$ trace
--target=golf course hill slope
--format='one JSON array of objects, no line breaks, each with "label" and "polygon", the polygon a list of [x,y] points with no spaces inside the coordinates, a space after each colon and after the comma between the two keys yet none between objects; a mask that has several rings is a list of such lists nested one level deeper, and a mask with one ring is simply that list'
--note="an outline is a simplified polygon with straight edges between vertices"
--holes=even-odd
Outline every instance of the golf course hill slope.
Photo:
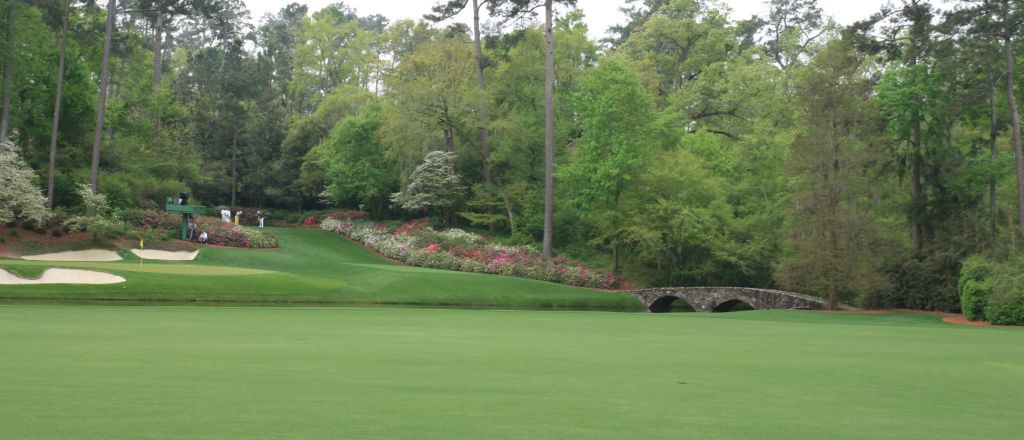
[{"label": "golf course hill slope", "polygon": [[127,302],[350,305],[355,306],[398,305],[402,306],[531,309],[613,310],[640,311],[643,305],[634,298],[616,293],[511,277],[413,267],[391,262],[334,233],[300,228],[266,228],[279,238],[280,247],[271,251],[203,246],[194,260],[171,261],[142,259],[124,248],[118,251],[123,259],[119,261],[34,261],[6,258],[0,259],[0,267],[19,273],[39,273],[49,268],[96,270],[124,277],[126,282],[115,285],[5,285],[0,300],[7,302]]}]

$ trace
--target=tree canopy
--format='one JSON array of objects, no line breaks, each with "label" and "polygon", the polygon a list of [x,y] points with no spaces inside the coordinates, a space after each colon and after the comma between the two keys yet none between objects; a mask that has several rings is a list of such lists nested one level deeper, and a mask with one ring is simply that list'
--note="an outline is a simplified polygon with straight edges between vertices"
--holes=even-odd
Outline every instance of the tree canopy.
[{"label": "tree canopy", "polygon": [[[390,20],[337,2],[317,10],[295,3],[254,19],[242,0],[130,0],[111,2],[0,0],[0,132],[6,136],[0,220],[44,221],[47,214],[37,206],[50,181],[56,210],[80,205],[79,185],[93,180],[115,210],[149,206],[183,190],[202,203],[304,211],[367,207],[376,220],[433,214],[466,227],[466,221],[509,243],[549,246],[595,265],[612,267],[639,286],[721,284],[784,288],[872,305],[956,309],[947,281],[929,291],[919,280],[954,280],[961,261],[976,253],[1013,254],[1024,244],[1024,167],[1018,110],[1024,5],[1008,0],[962,0],[939,6],[932,0],[904,0],[849,26],[839,26],[812,0],[769,0],[765,15],[742,17],[711,0],[631,1],[609,41],[592,41],[575,1],[497,0],[438,1],[427,20]],[[451,19],[467,8],[475,14],[472,28]]]}]

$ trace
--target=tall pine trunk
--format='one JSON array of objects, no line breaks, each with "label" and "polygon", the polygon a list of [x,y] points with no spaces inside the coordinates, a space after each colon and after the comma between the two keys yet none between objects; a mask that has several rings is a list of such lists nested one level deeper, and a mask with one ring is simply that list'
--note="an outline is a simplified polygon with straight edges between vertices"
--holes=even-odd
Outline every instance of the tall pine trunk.
[{"label": "tall pine trunk", "polygon": [[[154,96],[159,96],[162,79],[162,63],[163,55],[162,51],[163,35],[163,24],[164,16],[158,5],[154,34]],[[155,120],[155,131],[158,137],[161,129],[161,112],[158,104],[156,109]]]},{"label": "tall pine trunk", "polygon": [[1011,25],[1009,12],[1010,7],[1009,0],[1002,0],[1002,11],[1004,27],[1003,39],[1007,66],[1007,95],[1012,127],[1018,195],[1017,194],[1018,210],[1018,232],[1024,235],[1024,152],[1022,152],[1022,146],[1020,120],[1014,93],[1014,56],[1012,44],[1012,37],[1014,30]]},{"label": "tall pine trunk", "polygon": [[[998,133],[997,128],[996,87],[996,81],[993,77],[990,89],[990,134],[989,138],[990,150],[990,162],[994,169],[997,162],[998,151],[997,148],[997,137]],[[989,220],[990,238],[994,246],[997,237],[996,222],[997,209],[996,202],[996,195],[997,185],[996,178],[992,175],[989,182]]]},{"label": "tall pine trunk", "polygon": [[59,127],[64,75],[66,48],[68,30],[69,24],[70,4],[70,0],[65,3],[59,60],[54,111],[51,135],[47,193],[48,205],[52,210],[53,206],[55,170],[56,164],[57,142]]},{"label": "tall pine trunk", "polygon": [[156,19],[154,33],[154,88],[156,91],[160,87],[162,80],[162,60],[163,56],[162,52],[163,34],[163,22],[164,16],[162,11],[158,9],[156,13]]},{"label": "tall pine trunk", "polygon": [[7,11],[7,48],[5,56],[6,60],[3,64],[3,79],[2,110],[0,110],[0,139],[6,139],[9,131],[11,108],[11,100],[13,76],[15,24],[15,9],[14,0],[9,0]]},{"label": "tall pine trunk", "polygon": [[97,117],[94,136],[90,183],[93,194],[98,193],[98,183],[99,165],[104,124],[106,101],[108,93],[109,81],[109,67],[110,49],[116,9],[116,0],[109,0],[107,7],[107,17],[105,33],[100,78],[100,87],[98,97]]},{"label": "tall pine trunk", "polygon": [[838,227],[839,183],[840,161],[839,157],[840,145],[835,139],[835,131],[837,127],[836,119],[832,119],[829,135],[832,149],[832,160],[831,173],[825,172],[831,176],[828,183],[829,191],[829,213],[828,217],[829,237],[829,263],[827,289],[829,310],[838,310],[838,290],[839,262],[841,255],[838,236]]},{"label": "tall pine trunk", "polygon": [[545,90],[545,202],[543,240],[543,257],[549,260],[552,256],[553,221],[553,204],[554,182],[553,178],[554,132],[553,83],[554,79],[553,42],[553,25],[552,21],[553,9],[553,0],[545,0],[545,7],[546,67]]},{"label": "tall pine trunk", "polygon": [[919,216],[922,211],[923,205],[923,199],[922,174],[921,170],[922,166],[920,155],[922,154],[921,135],[921,131],[920,122],[916,122],[914,130],[912,145],[914,153],[911,159],[911,197],[912,211],[909,220],[911,230],[912,248],[915,253],[921,253],[923,246],[923,238],[922,229]]},{"label": "tall pine trunk", "polygon": [[476,61],[476,71],[479,94],[479,113],[482,159],[485,164],[483,168],[484,181],[488,188],[492,187],[493,181],[490,167],[488,165],[491,152],[491,148],[489,138],[489,124],[487,100],[485,98],[486,89],[483,68],[483,60],[481,39],[479,27],[480,17],[480,6],[478,0],[473,0],[472,4],[474,15],[473,29],[474,45]]},{"label": "tall pine trunk", "polygon": [[[483,67],[482,45],[479,26],[481,5],[478,0],[473,0],[472,5],[474,17],[473,26],[473,33],[476,64],[476,72],[479,96],[478,109],[479,116],[481,145],[481,157],[483,164],[483,175],[485,187],[489,192],[494,185],[494,180],[489,162],[491,154],[491,148],[489,136],[488,102],[486,98],[486,88]],[[496,224],[492,222],[489,227],[492,232],[496,231]],[[488,212],[492,212],[489,207]]]},{"label": "tall pine trunk", "polygon": [[236,163],[237,151],[237,144],[238,130],[235,130],[232,137],[231,176],[232,181],[231,186],[231,204],[233,210],[236,205],[237,183],[237,167]]}]

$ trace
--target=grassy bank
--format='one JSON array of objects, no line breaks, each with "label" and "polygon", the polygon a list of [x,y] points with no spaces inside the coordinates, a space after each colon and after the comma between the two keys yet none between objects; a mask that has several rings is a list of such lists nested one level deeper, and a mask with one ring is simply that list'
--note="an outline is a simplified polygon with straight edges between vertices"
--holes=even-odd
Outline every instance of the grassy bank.
[{"label": "grassy bank", "polygon": [[128,280],[124,284],[95,286],[63,285],[1,286],[2,301],[73,301],[106,300],[123,301],[273,303],[286,302],[349,305],[408,305],[485,307],[535,309],[566,308],[577,309],[642,310],[639,301],[622,295],[531,280],[491,275],[456,272],[410,267],[389,262],[335,234],[315,230],[296,228],[269,228],[278,237],[281,247],[273,250],[204,247],[195,261],[183,262],[142,261],[130,253],[122,252],[126,260],[118,262],[47,262],[0,259],[0,268],[9,268],[19,273],[38,273],[49,266],[100,270],[123,276]]}]

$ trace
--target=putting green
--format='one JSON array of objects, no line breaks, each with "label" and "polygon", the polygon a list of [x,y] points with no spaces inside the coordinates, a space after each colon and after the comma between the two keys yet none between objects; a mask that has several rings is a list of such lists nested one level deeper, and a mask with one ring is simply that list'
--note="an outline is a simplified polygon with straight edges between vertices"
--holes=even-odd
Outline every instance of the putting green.
[{"label": "putting green", "polygon": [[954,438],[1007,439],[1020,437],[1020,395],[1024,385],[1024,329],[974,328],[945,324],[933,316],[898,314],[868,316],[786,311],[758,311],[723,314],[688,314],[303,308],[0,306],[0,438],[23,439],[46,438],[104,439],[117,438],[378,438],[401,439],[495,438],[680,439],[921,439]]}]

